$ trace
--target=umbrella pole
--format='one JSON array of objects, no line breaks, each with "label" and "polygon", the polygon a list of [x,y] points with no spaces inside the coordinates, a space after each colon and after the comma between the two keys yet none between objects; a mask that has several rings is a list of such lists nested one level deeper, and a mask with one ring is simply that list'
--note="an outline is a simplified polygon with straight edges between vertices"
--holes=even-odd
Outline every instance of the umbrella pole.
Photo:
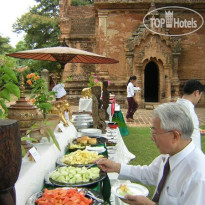
[{"label": "umbrella pole", "polygon": [[61,65],[60,80],[61,80],[63,75],[64,70],[66,63],[60,63]]}]

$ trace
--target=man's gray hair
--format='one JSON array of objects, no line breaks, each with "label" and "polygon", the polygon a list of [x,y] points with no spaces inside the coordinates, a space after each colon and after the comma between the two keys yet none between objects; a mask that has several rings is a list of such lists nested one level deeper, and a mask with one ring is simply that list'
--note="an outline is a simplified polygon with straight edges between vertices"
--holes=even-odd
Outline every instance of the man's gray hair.
[{"label": "man's gray hair", "polygon": [[183,105],[176,103],[171,103],[173,102],[169,103],[165,103],[158,106],[157,107],[154,111],[153,114],[154,117],[158,117],[160,120],[160,128],[168,131],[171,130],[177,130],[180,132],[181,132],[183,138],[185,139],[189,139],[191,136],[194,128],[191,116],[189,110]]}]

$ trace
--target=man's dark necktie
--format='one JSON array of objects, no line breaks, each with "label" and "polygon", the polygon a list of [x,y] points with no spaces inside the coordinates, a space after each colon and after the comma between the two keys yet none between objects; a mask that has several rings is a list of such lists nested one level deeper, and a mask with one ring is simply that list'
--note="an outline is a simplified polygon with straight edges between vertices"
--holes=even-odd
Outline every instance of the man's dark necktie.
[{"label": "man's dark necktie", "polygon": [[159,202],[160,195],[166,180],[168,174],[170,169],[169,162],[169,158],[168,158],[166,163],[164,167],[163,175],[158,185],[157,190],[152,200],[153,201],[155,202]]}]

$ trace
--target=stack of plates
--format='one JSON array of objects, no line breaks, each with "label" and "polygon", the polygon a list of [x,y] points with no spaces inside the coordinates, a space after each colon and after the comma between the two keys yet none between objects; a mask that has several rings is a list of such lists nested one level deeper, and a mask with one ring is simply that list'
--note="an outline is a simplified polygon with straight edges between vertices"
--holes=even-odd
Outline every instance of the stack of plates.
[{"label": "stack of plates", "polygon": [[82,129],[81,131],[83,135],[92,136],[93,136],[97,137],[98,135],[98,137],[101,136],[102,132],[100,129],[90,128],[88,129]]},{"label": "stack of plates", "polygon": [[80,129],[91,128],[93,127],[93,119],[91,115],[89,114],[75,114],[77,115],[73,115],[72,118],[73,123],[76,128],[76,129]]}]

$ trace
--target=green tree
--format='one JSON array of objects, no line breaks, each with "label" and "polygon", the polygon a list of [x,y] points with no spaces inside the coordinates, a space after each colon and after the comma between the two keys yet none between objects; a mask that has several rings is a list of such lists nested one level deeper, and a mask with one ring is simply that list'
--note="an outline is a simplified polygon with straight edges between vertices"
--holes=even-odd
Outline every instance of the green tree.
[{"label": "green tree", "polygon": [[0,67],[5,67],[11,69],[17,67],[18,63],[18,60],[13,58],[7,57],[6,54],[12,52],[16,51],[15,50],[9,43],[10,41],[8,37],[2,37],[0,34]]},{"label": "green tree", "polygon": [[25,41],[19,41],[16,45],[15,52],[20,51],[26,50],[29,49]]},{"label": "green tree", "polygon": [[[59,40],[58,38],[60,34],[59,21],[60,20],[59,15],[59,0],[35,0],[37,3],[37,5],[30,8],[29,12],[24,14],[19,18],[17,20],[13,26],[14,32],[19,33],[25,32],[24,42],[26,46],[24,50],[31,49],[59,46]],[[35,72],[40,73],[41,70],[45,68],[53,72],[61,72],[61,67],[59,63],[50,62],[44,61],[28,60],[26,61],[19,61],[21,66],[26,64],[31,70],[31,72]],[[71,3],[73,5],[88,5],[93,3],[93,0],[72,0]],[[22,48],[22,44],[16,46],[17,51]]]},{"label": "green tree", "polygon": [[37,5],[32,7],[28,13],[26,13],[19,18],[18,18],[16,22],[13,26],[15,32],[20,33],[25,32],[25,39],[24,37],[25,43],[29,46],[27,47],[31,49],[52,46],[58,46],[59,42],[58,37],[60,33],[60,30],[58,25],[59,19],[59,0],[34,0],[38,3]]},{"label": "green tree", "polygon": [[[37,5],[31,8],[28,13],[26,13],[19,18],[17,20],[13,26],[14,32],[19,33],[25,32],[24,40],[25,42],[25,49],[33,49],[46,47],[50,47],[59,46],[59,41],[58,37],[60,34],[60,29],[58,25],[59,21],[59,0],[35,0],[37,3]],[[28,60],[26,65],[32,69],[30,70],[38,73],[45,68],[51,71],[58,71],[61,66],[57,63],[32,60]],[[17,49],[19,49],[22,45],[21,43]],[[20,61],[23,62],[25,61]]]},{"label": "green tree", "polygon": [[1,50],[0,48],[0,54],[9,53],[7,52],[12,52],[13,51],[13,47],[9,44],[10,41],[8,37],[2,37],[0,34],[0,46]]}]

